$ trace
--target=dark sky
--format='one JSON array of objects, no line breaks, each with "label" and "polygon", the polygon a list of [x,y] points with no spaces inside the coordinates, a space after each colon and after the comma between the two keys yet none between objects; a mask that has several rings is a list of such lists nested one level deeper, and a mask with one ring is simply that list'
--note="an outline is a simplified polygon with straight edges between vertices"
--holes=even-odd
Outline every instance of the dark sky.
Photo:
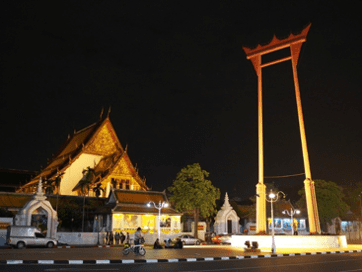
[{"label": "dark sky", "polygon": [[[101,109],[111,107],[110,117],[123,147],[127,144],[131,161],[138,164],[141,176],[146,176],[148,185],[155,190],[162,190],[170,186],[178,171],[187,165],[196,162],[209,172],[213,184],[232,195],[246,198],[254,194],[258,175],[257,117],[257,77],[250,61],[246,59],[242,46],[255,47],[258,43],[267,44],[275,33],[280,38],[286,38],[290,32],[297,33],[310,23],[311,27],[299,59],[298,72],[313,179],[331,180],[340,184],[362,181],[361,74],[362,70],[361,37],[362,19],[356,4],[347,1],[335,6],[331,1],[97,1],[0,1],[1,120],[0,168],[39,170],[66,139],[68,134],[92,124],[98,119]],[[273,176],[304,173],[291,66],[290,61],[263,69],[265,156],[265,176]],[[265,180],[278,184],[303,186],[303,176],[290,178]]]}]

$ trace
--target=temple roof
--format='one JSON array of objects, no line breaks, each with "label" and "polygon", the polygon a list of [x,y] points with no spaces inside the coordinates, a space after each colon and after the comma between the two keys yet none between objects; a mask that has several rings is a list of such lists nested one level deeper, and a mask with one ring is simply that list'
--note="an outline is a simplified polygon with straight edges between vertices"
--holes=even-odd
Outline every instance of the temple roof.
[{"label": "temple roof", "polygon": [[[161,202],[168,202],[165,192],[145,191],[135,191],[131,190],[113,189],[109,197],[108,205],[115,204],[112,210],[114,212],[124,213],[129,212],[135,213],[152,214],[158,214],[158,210],[152,204],[151,207],[147,207],[147,203],[153,201],[157,205]],[[182,215],[171,207],[166,207],[161,210],[163,214]]]},{"label": "temple roof", "polygon": [[[95,123],[81,130],[77,131],[66,140],[44,169],[35,177],[29,182],[21,187],[20,191],[27,187],[36,185],[40,177],[47,179],[54,179],[58,173],[63,173],[80,155],[84,153],[102,156],[102,158],[95,168],[95,178],[94,182],[98,183],[107,178],[112,171],[115,168],[122,158],[126,160],[127,165],[130,172],[139,185],[145,190],[149,190],[145,183],[145,181],[139,177],[137,170],[132,164],[125,149],[124,150],[116,134],[108,116],[106,118]],[[77,190],[77,185],[73,188]],[[104,139],[106,135],[108,138]]]},{"label": "temple roof", "polygon": [[[10,210],[18,210],[22,208],[29,200],[31,200],[34,195],[33,193],[20,193],[4,192],[0,192],[0,208],[4,208]],[[105,204],[106,198],[87,197],[86,201],[87,205],[88,205],[89,209],[95,209],[97,207],[104,206]],[[64,204],[66,206],[68,202],[73,200],[79,202],[81,206],[84,198],[80,196],[59,195],[58,198],[59,198],[58,202],[60,207]],[[48,201],[55,207],[57,199],[57,195],[46,195]]]}]

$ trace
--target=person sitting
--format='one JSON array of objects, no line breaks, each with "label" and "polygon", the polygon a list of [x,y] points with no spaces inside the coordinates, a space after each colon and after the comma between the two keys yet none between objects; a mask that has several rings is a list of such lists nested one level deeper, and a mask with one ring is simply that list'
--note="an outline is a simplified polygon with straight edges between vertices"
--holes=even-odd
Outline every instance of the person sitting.
[{"label": "person sitting", "polygon": [[182,239],[177,238],[177,240],[174,246],[174,248],[178,249],[182,249],[183,248],[183,244],[181,240]]},{"label": "person sitting", "polygon": [[159,242],[159,239],[157,238],[154,244],[154,247],[152,248],[157,249],[163,249],[163,248]]},{"label": "person sitting", "polygon": [[172,244],[171,243],[171,239],[167,239],[166,241],[165,239],[165,248],[173,248]]}]

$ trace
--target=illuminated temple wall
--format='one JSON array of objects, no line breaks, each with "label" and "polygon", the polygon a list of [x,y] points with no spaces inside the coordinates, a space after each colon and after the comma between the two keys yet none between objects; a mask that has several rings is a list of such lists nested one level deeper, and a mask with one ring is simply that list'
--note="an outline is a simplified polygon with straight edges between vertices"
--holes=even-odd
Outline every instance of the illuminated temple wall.
[{"label": "illuminated temple wall", "polygon": [[63,195],[78,195],[78,193],[76,192],[72,192],[73,189],[78,183],[82,178],[83,176],[82,171],[88,167],[94,168],[97,163],[101,160],[102,156],[98,155],[87,154],[83,153],[70,165],[70,167],[65,170],[60,187],[60,194]]},{"label": "illuminated temple wall", "polygon": [[[112,227],[113,231],[121,231],[128,232],[131,234],[135,232],[138,227],[142,227],[142,232],[147,233],[157,233],[158,229],[157,228],[158,222],[157,220],[158,216],[151,214],[113,214],[112,221]],[[161,223],[160,221],[161,229],[161,233],[166,234],[171,234],[179,233],[181,230],[180,216],[161,215]]]}]

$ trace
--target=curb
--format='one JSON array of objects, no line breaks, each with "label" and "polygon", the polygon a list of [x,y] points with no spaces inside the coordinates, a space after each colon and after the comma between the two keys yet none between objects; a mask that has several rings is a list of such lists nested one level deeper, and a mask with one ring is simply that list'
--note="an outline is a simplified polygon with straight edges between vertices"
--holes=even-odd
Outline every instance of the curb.
[{"label": "curb", "polygon": [[226,260],[254,259],[261,258],[287,257],[294,256],[317,255],[337,254],[344,253],[358,253],[362,252],[362,250],[351,250],[347,251],[339,251],[317,252],[298,253],[282,254],[273,254],[259,255],[237,256],[214,257],[196,258],[188,258],[166,259],[140,259],[100,260],[0,260],[0,265],[7,264],[7,265],[16,264],[74,264],[122,264],[145,263],[161,263],[184,262],[211,261]]}]

